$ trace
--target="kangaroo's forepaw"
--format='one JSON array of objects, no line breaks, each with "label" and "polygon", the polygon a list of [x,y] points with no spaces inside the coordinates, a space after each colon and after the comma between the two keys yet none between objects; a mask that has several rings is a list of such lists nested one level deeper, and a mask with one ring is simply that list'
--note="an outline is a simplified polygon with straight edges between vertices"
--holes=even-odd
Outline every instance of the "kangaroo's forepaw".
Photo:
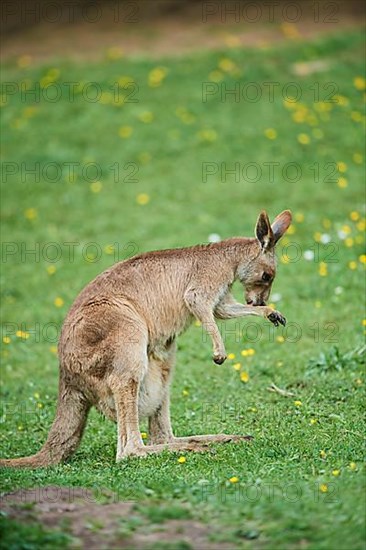
[{"label": "kangaroo's forepaw", "polygon": [[212,358],[214,363],[218,364],[219,365],[223,364],[227,358],[226,354],[217,354],[215,353]]},{"label": "kangaroo's forepaw", "polygon": [[267,316],[268,320],[272,322],[275,326],[279,326],[279,324],[283,325],[284,327],[286,324],[286,320],[284,316],[280,313],[277,311],[273,311]]}]

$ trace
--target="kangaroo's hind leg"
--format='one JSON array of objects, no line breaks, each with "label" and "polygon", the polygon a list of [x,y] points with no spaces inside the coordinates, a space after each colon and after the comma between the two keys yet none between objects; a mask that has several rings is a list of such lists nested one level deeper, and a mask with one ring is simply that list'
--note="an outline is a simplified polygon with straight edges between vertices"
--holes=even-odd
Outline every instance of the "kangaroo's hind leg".
[{"label": "kangaroo's hind leg", "polygon": [[166,344],[165,349],[161,357],[156,357],[150,358],[150,362],[154,363],[154,367],[158,369],[162,380],[163,388],[161,404],[149,418],[149,441],[151,445],[155,445],[159,444],[172,442],[174,437],[171,425],[170,414],[170,385],[172,378],[176,354],[176,342],[173,340]]},{"label": "kangaroo's hind leg", "polygon": [[115,400],[117,423],[117,461],[132,454],[138,456],[144,454],[144,446],[139,428],[139,420],[138,405],[140,385],[146,373],[148,367],[147,348],[147,332],[138,319],[131,320],[124,320],[118,328],[118,337],[115,342],[115,352],[112,363],[112,369],[108,376],[107,382]]}]

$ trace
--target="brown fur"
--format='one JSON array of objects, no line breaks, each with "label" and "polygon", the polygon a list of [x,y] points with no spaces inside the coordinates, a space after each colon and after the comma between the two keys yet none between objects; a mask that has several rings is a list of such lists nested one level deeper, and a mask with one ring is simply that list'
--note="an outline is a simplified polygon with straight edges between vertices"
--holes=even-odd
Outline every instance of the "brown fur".
[{"label": "brown fur", "polygon": [[[117,460],[133,455],[138,456],[168,448],[172,450],[203,450],[209,443],[246,439],[245,436],[216,435],[175,438],[170,424],[169,391],[176,351],[175,338],[186,329],[194,318],[199,319],[213,341],[213,360],[220,365],[226,360],[226,352],[215,318],[227,319],[248,315],[259,315],[278,325],[286,320],[266,305],[276,268],[274,249],[276,243],[291,223],[290,211],[283,211],[270,226],[266,212],[260,214],[256,227],[256,238],[232,238],[213,244],[146,253],[116,264],[101,274],[84,288],[73,304],[64,323],[59,344],[60,375],[58,403],[56,417],[45,444],[37,454],[27,457],[0,461],[1,466],[41,467],[59,463],[71,455],[80,441],[90,407],[94,406],[118,424]],[[230,292],[234,280],[240,280],[245,288],[247,305],[236,302]],[[139,418],[143,416],[149,416],[150,444],[144,446],[139,429]],[[267,274],[268,281],[262,280],[263,272]]]}]

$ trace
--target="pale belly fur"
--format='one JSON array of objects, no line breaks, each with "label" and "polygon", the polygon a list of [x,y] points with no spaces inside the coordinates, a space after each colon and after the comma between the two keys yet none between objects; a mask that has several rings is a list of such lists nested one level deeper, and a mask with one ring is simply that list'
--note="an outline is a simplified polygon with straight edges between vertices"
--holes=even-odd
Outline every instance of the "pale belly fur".
[{"label": "pale belly fur", "polygon": [[[163,400],[166,388],[164,385],[160,368],[158,364],[151,360],[147,371],[141,383],[139,395],[139,400],[138,405],[140,418],[151,416],[160,406]],[[98,410],[116,422],[116,410],[114,398],[111,395],[100,401],[96,404]]]}]

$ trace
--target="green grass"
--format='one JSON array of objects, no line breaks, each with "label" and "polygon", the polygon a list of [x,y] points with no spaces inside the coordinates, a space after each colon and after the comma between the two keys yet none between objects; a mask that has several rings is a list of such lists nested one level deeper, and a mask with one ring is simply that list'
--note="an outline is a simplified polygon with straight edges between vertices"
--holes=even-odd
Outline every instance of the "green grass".
[{"label": "green grass", "polygon": [[[96,163],[102,167],[101,190],[79,174],[72,183],[65,168],[59,181],[52,183],[46,178],[21,180],[20,172],[8,177],[2,192],[3,240],[14,254],[3,254],[2,278],[3,330],[1,394],[4,406],[1,427],[2,457],[22,456],[35,452],[44,442],[54,414],[58,373],[53,338],[76,294],[88,281],[115,261],[137,252],[206,242],[212,232],[221,236],[252,235],[256,217],[263,207],[273,217],[287,207],[295,213],[294,230],[279,247],[279,258],[291,241],[299,247],[299,261],[280,262],[273,292],[282,295],[276,307],[288,317],[289,329],[273,329],[263,321],[234,321],[223,324],[227,351],[237,356],[220,367],[211,363],[211,344],[196,325],[180,338],[177,369],[172,389],[172,420],[176,434],[228,432],[255,435],[252,444],[216,446],[214,454],[187,454],[184,465],[177,462],[178,455],[167,453],[115,464],[116,441],[115,426],[92,412],[80,449],[67,464],[36,471],[2,470],[2,490],[57,484],[114,490],[120,499],[135,499],[152,523],[161,519],[152,509],[160,505],[173,510],[168,517],[182,517],[178,511],[187,504],[193,518],[212,523],[212,540],[230,541],[233,547],[335,549],[364,549],[364,501],[363,442],[364,376],[361,363],[352,354],[363,343],[363,266],[358,257],[363,253],[363,124],[363,93],[353,81],[363,74],[363,35],[344,32],[315,42],[291,43],[269,50],[231,50],[157,62],[141,59],[82,63],[58,60],[51,64],[20,69],[10,63],[3,69],[3,81],[34,85],[55,67],[60,71],[57,82],[98,82],[106,93],[121,76],[131,76],[138,85],[138,102],[116,106],[107,92],[102,102],[89,103],[79,94],[71,104],[65,97],[55,103],[12,95],[3,107],[3,161],[19,163]],[[295,122],[291,115],[302,108],[288,109],[277,91],[273,103],[264,98],[257,103],[221,101],[217,95],[202,103],[202,85],[224,57],[234,61],[234,70],[222,73],[228,89],[251,82],[279,82],[278,91],[294,80],[301,88],[305,122]],[[228,168],[256,163],[264,170],[258,183],[228,175],[225,183],[218,173],[202,181],[203,162],[226,162]],[[292,73],[292,64],[319,58],[327,60],[329,69],[300,78]],[[120,163],[122,180],[127,174],[126,162],[138,166],[137,182],[114,181],[111,165]],[[334,82],[343,101],[336,103],[314,102],[314,86],[318,86],[322,100]],[[166,68],[166,75],[160,87],[148,87],[148,73],[157,66]],[[293,184],[280,173],[288,162],[297,163],[303,175]],[[333,163],[346,163],[346,172],[333,175],[347,179],[345,188],[326,177],[333,169]],[[279,162],[274,183],[268,182],[265,162]],[[295,394],[285,398],[266,389],[272,383]],[[233,365],[240,362],[250,381],[243,383]],[[47,260],[47,253],[55,255],[54,242],[62,257],[55,264]],[[39,245],[39,257],[21,255],[22,246],[31,251]],[[144,124],[139,117],[144,111],[153,112],[153,122]],[[147,205],[139,205],[135,198],[143,192],[151,198]],[[134,129],[126,140],[118,135],[122,126]],[[271,127],[277,131],[277,139],[267,139],[263,132]],[[317,243],[323,233],[329,234],[333,245]],[[306,262],[303,251],[314,249],[316,259]],[[71,262],[68,253],[70,242],[78,243]],[[18,329],[31,334],[26,341],[14,334]],[[107,254],[112,243],[119,243],[119,253]],[[255,349],[255,355],[241,357],[241,349]],[[298,143],[299,133],[310,137],[309,144]],[[319,275],[320,265],[327,264],[326,276]],[[61,308],[53,305],[56,298],[64,300]],[[240,480],[235,484],[228,482],[233,475]],[[319,182],[313,175],[319,165]],[[93,241],[98,247],[82,248]],[[51,275],[46,268],[57,267]]]}]

